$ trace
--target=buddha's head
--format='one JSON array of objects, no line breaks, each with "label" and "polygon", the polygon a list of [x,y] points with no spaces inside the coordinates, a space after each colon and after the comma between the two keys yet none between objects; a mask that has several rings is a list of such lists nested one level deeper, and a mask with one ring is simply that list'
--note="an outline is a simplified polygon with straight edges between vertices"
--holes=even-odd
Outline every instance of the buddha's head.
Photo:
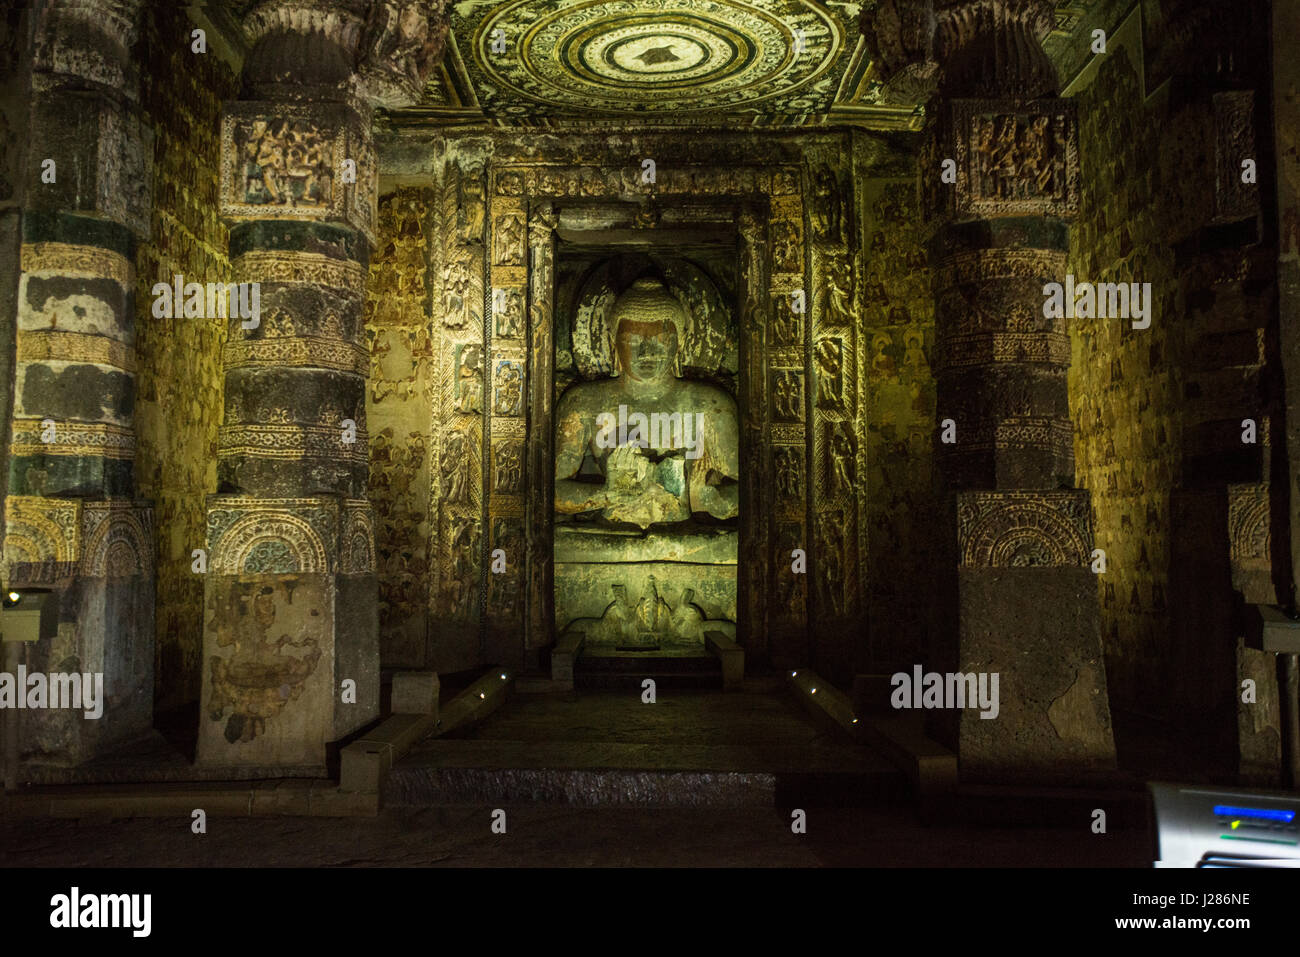
[{"label": "buddha's head", "polygon": [[616,374],[625,377],[629,383],[644,384],[665,383],[681,374],[680,345],[684,337],[686,317],[683,307],[658,279],[641,277],[615,301],[610,314],[610,323],[614,330],[614,361]]}]

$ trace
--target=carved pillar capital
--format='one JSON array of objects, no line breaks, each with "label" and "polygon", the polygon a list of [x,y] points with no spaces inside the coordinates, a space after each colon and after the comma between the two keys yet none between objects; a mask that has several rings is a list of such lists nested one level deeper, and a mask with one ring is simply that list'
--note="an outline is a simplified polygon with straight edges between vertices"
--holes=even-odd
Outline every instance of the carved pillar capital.
[{"label": "carved pillar capital", "polygon": [[429,76],[441,60],[449,27],[445,0],[372,0],[358,54],[357,93],[378,107],[393,108],[411,105],[420,99]]},{"label": "carved pillar capital", "polygon": [[420,98],[427,78],[440,60],[449,26],[444,0],[264,0],[253,8],[247,20],[252,50],[244,68],[245,94],[268,97],[311,98],[355,97],[375,107],[394,108],[412,104]]},{"label": "carved pillar capital", "polygon": [[246,20],[251,49],[242,69],[243,98],[289,101],[350,99],[353,93],[356,55],[368,12],[365,0],[262,0],[250,12]]},{"label": "carved pillar capital", "polygon": [[886,84],[886,98],[923,100],[936,85],[946,95],[989,97],[1012,96],[1024,98],[1055,95],[1058,83],[1055,70],[1040,45],[1053,24],[1052,0],[881,0],[873,7],[862,12],[860,25],[874,62],[875,76]]},{"label": "carved pillar capital", "polygon": [[33,65],[35,88],[40,89],[55,86],[86,87],[109,87],[133,100],[137,95],[131,51],[138,37],[140,16],[145,0],[48,0],[38,4]]},{"label": "carved pillar capital", "polygon": [[367,13],[368,0],[262,0],[249,11],[246,24],[250,45],[254,47],[263,40],[277,33],[298,34],[318,33],[337,45],[355,51]]},{"label": "carved pillar capital", "polygon": [[947,95],[1038,97],[1055,95],[1058,87],[1056,71],[1040,45],[1052,26],[1054,4],[1049,0],[947,0],[937,5],[935,46],[943,73],[939,91]]}]

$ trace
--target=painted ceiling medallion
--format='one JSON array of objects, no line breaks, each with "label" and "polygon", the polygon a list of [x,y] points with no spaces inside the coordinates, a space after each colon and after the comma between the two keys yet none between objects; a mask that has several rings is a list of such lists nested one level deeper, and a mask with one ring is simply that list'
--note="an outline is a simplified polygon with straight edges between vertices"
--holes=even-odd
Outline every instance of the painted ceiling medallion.
[{"label": "painted ceiling medallion", "polygon": [[[799,113],[828,109],[835,97],[836,63],[846,46],[843,22],[814,0],[542,0],[518,0],[495,7],[476,26],[473,43],[475,68],[482,73],[481,100],[485,113],[500,115],[594,111],[618,115],[694,112],[771,112],[781,99]],[[508,45],[505,53],[492,53],[492,37],[502,30]]]}]

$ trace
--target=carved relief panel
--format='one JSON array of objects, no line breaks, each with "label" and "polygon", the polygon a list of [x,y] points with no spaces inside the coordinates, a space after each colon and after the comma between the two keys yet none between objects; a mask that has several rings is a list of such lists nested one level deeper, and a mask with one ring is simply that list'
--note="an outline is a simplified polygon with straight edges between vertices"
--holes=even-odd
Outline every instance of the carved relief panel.
[{"label": "carved relief panel", "polygon": [[488,547],[489,570],[486,615],[485,652],[494,662],[518,666],[523,645],[525,588],[528,571],[524,522],[528,485],[525,475],[512,465],[511,457],[524,447],[527,435],[528,393],[528,362],[525,323],[525,306],[528,284],[528,231],[525,198],[514,194],[513,182],[500,176],[500,170],[489,170],[488,230],[490,322],[487,327],[490,426],[486,456],[491,472],[486,505],[491,538]]},{"label": "carved relief panel", "polygon": [[938,171],[945,158],[956,162],[956,184],[943,183],[938,175],[922,177],[923,214],[927,220],[939,215],[984,216],[1024,214],[1069,217],[1078,211],[1080,181],[1077,128],[1073,102],[1063,99],[1038,99],[1020,110],[1001,100],[950,100],[928,124],[920,162],[922,170]]},{"label": "carved relief panel", "polygon": [[[807,391],[812,385],[807,364],[807,339],[810,327],[812,292],[807,278],[804,218],[805,209],[798,170],[791,170],[778,184],[783,190],[772,196],[767,234],[770,253],[770,324],[767,332],[768,400],[771,459],[776,495],[767,536],[773,547],[769,559],[770,588],[776,600],[767,605],[770,647],[774,662],[783,667],[808,663],[807,623],[809,577],[815,573],[813,556],[815,548],[807,527],[808,497],[814,492],[807,475]],[[827,203],[819,203],[812,218],[814,231],[829,230],[834,217]],[[797,562],[795,556],[801,552],[804,558]]]},{"label": "carved relief panel", "polygon": [[851,187],[842,181],[838,171],[848,169],[848,157],[835,148],[811,149],[804,172],[805,193],[809,196],[813,236],[808,249],[811,267],[808,342],[812,503],[815,543],[813,574],[816,582],[813,614],[817,644],[813,651],[819,666],[842,669],[850,665],[849,621],[861,613],[862,506],[865,496],[860,479],[865,473],[865,449],[859,439],[866,429],[860,397],[865,384],[860,377],[860,323],[856,322],[855,260],[858,255]]},{"label": "carved relief panel", "polygon": [[[431,249],[434,356],[434,387],[430,397],[436,467],[431,470],[432,587],[429,594],[431,633],[438,650],[463,645],[465,628],[478,622],[483,595],[485,537],[482,530],[484,495],[483,461],[487,434],[483,421],[490,406],[491,363],[485,352],[485,262],[482,225],[485,215],[482,165],[447,162],[437,183]],[[472,663],[478,656],[477,641],[456,656],[436,650],[437,660]]]}]

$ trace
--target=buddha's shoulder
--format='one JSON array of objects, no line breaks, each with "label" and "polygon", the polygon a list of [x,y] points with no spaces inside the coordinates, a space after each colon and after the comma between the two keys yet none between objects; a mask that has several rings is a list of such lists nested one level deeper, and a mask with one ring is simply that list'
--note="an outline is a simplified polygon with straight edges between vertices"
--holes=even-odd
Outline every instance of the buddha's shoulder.
[{"label": "buddha's shoulder", "polygon": [[567,410],[578,409],[604,403],[616,394],[617,380],[575,382],[562,394],[558,402],[558,410],[562,413]]},{"label": "buddha's shoulder", "polygon": [[733,396],[724,389],[711,383],[687,380],[682,382],[683,393],[689,397],[691,404],[697,408],[712,408],[721,411],[735,412],[737,404]]}]

